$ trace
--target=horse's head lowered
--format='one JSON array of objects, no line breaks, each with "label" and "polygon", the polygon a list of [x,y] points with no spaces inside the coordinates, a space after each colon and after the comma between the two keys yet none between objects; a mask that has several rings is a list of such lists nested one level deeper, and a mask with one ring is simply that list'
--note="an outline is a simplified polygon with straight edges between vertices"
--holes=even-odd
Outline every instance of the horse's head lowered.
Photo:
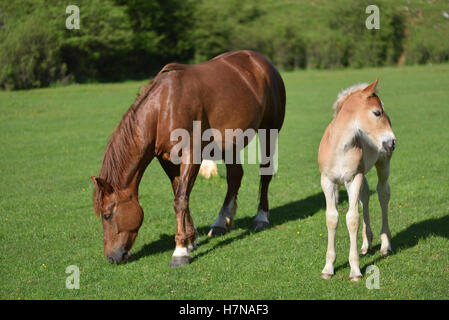
[{"label": "horse's head lowered", "polygon": [[348,117],[348,119],[355,119],[354,124],[358,134],[367,139],[372,145],[376,146],[379,152],[391,154],[395,148],[396,144],[396,139],[392,129],[390,120],[384,109],[383,104],[375,92],[377,92],[378,78],[373,83],[360,85],[347,89],[354,92],[343,92],[334,106],[338,117]]},{"label": "horse's head lowered", "polygon": [[104,234],[104,252],[109,262],[117,264],[127,260],[130,256],[129,252],[137,236],[138,232],[143,220],[143,211],[138,201],[136,193],[127,189],[120,190],[116,189],[109,183],[103,179],[98,177],[90,177],[95,184],[94,195],[94,205],[96,213],[101,215]]}]

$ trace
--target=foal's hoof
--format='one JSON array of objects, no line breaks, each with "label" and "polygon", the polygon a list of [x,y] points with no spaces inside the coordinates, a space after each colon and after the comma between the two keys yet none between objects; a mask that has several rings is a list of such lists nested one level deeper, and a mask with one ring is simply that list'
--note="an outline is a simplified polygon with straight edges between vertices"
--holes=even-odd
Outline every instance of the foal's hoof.
[{"label": "foal's hoof", "polygon": [[357,282],[361,280],[362,278],[362,276],[351,276],[353,277],[349,277],[349,280],[353,282]]},{"label": "foal's hoof", "polygon": [[257,231],[263,230],[269,227],[269,223],[267,222],[261,221],[257,221],[255,222],[254,223],[254,230]]},{"label": "foal's hoof", "polygon": [[172,260],[170,264],[170,267],[180,267],[186,265],[190,263],[190,257],[188,256],[174,256],[173,255]]},{"label": "foal's hoof", "polygon": [[321,278],[327,280],[331,279],[333,276],[333,274],[321,273]]},{"label": "foal's hoof", "polygon": [[393,250],[390,248],[385,248],[387,249],[382,249],[381,248],[380,253],[382,256],[386,256],[393,253]]},{"label": "foal's hoof", "polygon": [[208,235],[208,237],[216,236],[218,235],[222,235],[226,234],[227,230],[225,228],[219,227],[212,227],[209,232]]},{"label": "foal's hoof", "polygon": [[370,248],[363,248],[360,250],[360,254],[363,255],[369,254],[368,253],[370,250]]}]

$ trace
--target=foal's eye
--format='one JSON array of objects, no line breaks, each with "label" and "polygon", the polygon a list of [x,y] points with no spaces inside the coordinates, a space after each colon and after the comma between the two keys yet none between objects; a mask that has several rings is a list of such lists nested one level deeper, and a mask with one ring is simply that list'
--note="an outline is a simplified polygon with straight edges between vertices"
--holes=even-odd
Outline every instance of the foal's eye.
[{"label": "foal's eye", "polygon": [[382,112],[379,110],[375,110],[377,111],[373,111],[373,113],[376,117],[380,117],[380,116]]},{"label": "foal's eye", "polygon": [[111,219],[112,215],[112,213],[108,213],[110,214],[103,214],[103,218],[107,221]]}]

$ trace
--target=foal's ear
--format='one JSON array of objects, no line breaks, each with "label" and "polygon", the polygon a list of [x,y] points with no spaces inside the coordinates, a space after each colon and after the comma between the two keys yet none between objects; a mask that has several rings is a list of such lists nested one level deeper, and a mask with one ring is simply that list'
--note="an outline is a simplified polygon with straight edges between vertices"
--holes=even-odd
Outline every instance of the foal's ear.
[{"label": "foal's ear", "polygon": [[107,182],[103,179],[99,177],[91,176],[90,178],[97,187],[102,190],[107,194],[111,194],[115,191],[114,190],[111,184]]},{"label": "foal's ear", "polygon": [[367,86],[363,91],[363,93],[370,95],[371,95],[377,92],[377,88],[379,80],[377,77],[376,80]]}]

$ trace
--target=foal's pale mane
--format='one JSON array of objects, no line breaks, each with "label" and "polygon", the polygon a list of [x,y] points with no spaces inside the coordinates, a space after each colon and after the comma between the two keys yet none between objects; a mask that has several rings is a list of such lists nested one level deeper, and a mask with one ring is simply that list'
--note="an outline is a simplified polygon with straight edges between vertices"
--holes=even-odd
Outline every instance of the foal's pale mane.
[{"label": "foal's pale mane", "polygon": [[[334,115],[334,119],[340,110],[344,102],[349,96],[366,88],[369,84],[367,83],[360,83],[347,88],[343,90],[338,94],[337,99],[334,103],[333,105]],[[377,89],[376,92],[377,94]]]}]

